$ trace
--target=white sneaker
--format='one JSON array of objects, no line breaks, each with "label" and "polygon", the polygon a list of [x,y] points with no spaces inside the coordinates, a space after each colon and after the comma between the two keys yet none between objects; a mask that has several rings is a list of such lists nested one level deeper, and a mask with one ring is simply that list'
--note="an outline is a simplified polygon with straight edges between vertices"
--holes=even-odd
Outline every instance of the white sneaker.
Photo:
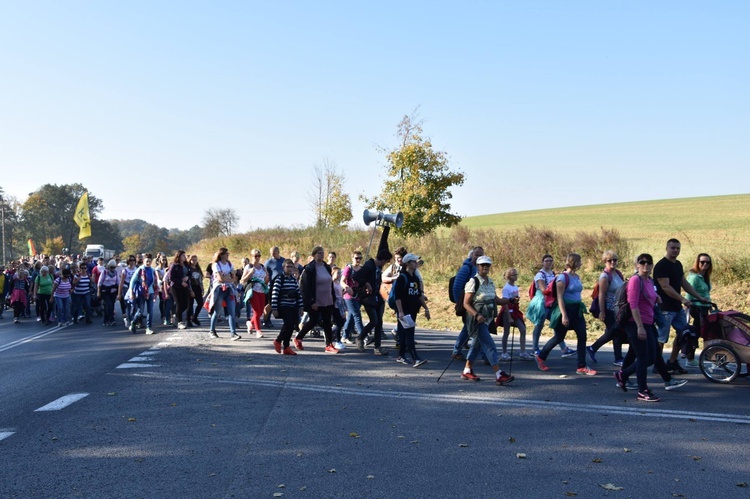
[{"label": "white sneaker", "polygon": [[263,336],[264,336],[262,332],[258,331],[256,333],[256,338],[261,339],[259,338],[263,338]]},{"label": "white sneaker", "polygon": [[183,322],[179,322],[177,328],[180,329],[186,329],[186,324]]},{"label": "white sneaker", "polygon": [[500,356],[500,359],[504,361],[508,361],[512,358],[511,357],[506,351],[506,353],[502,353]]},{"label": "white sneaker", "polygon": [[150,335],[154,334],[154,331],[152,329],[148,328],[147,328],[145,332],[146,335]]},{"label": "white sneaker", "polygon": [[343,350],[347,347],[341,342],[334,342],[333,344],[336,349],[341,350]]},{"label": "white sneaker", "polygon": [[353,344],[355,343],[351,340],[347,338],[348,339],[344,339],[343,342],[344,344],[349,345]]},{"label": "white sneaker", "polygon": [[36,320],[38,322],[42,321],[41,320],[41,317],[37,317]]}]

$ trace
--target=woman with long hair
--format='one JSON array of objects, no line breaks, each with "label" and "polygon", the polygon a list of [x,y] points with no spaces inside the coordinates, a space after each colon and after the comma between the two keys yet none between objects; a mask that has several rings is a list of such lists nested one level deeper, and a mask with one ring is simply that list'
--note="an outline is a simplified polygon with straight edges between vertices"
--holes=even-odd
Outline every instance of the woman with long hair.
[{"label": "woman with long hair", "polygon": [[590,376],[597,375],[596,371],[587,367],[585,346],[586,340],[586,324],[584,316],[586,309],[582,301],[581,295],[583,288],[580,278],[577,273],[581,266],[581,255],[574,253],[567,255],[566,264],[566,270],[555,277],[555,282],[557,298],[556,307],[554,305],[550,317],[550,325],[555,331],[554,337],[547,342],[540,353],[536,357],[538,368],[543,371],[550,370],[545,361],[556,345],[563,341],[568,330],[574,330],[577,337],[577,367],[576,374]]},{"label": "woman with long hair", "polygon": [[203,277],[203,273],[198,261],[198,256],[194,254],[189,257],[188,264],[190,279],[190,288],[192,292],[190,296],[188,309],[189,307],[192,323],[196,326],[202,326],[198,318],[204,302],[203,297],[204,292]]},{"label": "woman with long hair", "polygon": [[[184,250],[178,250],[175,255],[168,271],[170,284],[170,292],[172,296],[175,309],[175,319],[178,329],[185,329],[189,325],[183,321],[183,313],[187,312],[190,293],[189,275],[187,271],[187,257]],[[187,313],[188,317],[191,314]]]},{"label": "woman with long hair", "polygon": [[362,263],[362,252],[357,250],[352,253],[352,261],[344,267],[342,274],[345,291],[343,295],[344,301],[347,311],[346,320],[342,330],[342,342],[346,344],[352,344],[352,331],[355,331],[358,336],[362,333],[363,327],[361,312],[361,305],[358,298],[359,284],[352,277],[355,272],[361,269]]},{"label": "woman with long hair", "polygon": [[218,338],[216,331],[216,323],[218,319],[220,309],[225,306],[227,310],[227,317],[231,334],[230,340],[241,340],[241,336],[236,333],[236,318],[235,311],[236,289],[234,283],[234,270],[232,265],[228,258],[230,251],[226,248],[220,248],[215,254],[211,265],[212,269],[212,282],[211,291],[209,295],[210,333],[212,337]]},{"label": "woman with long hair", "polygon": [[[712,288],[711,278],[713,269],[713,264],[711,256],[706,253],[701,253],[697,256],[693,265],[686,278],[698,294],[706,300],[710,302],[711,298],[710,296]],[[691,300],[690,309],[690,314],[693,319],[693,325],[696,330],[700,332],[703,320],[710,310],[710,303],[701,302],[691,295],[686,293],[685,297]],[[696,345],[687,343],[683,347],[683,352],[686,356],[686,367],[698,367],[698,362],[695,358],[695,353]]]},{"label": "woman with long hair", "polygon": [[266,268],[261,261],[262,254],[258,248],[251,250],[252,262],[245,267],[240,281],[245,288],[245,295],[250,294],[250,298],[244,301],[248,304],[247,311],[247,317],[246,326],[249,335],[254,328],[257,338],[262,338],[263,334],[261,328],[261,324],[266,304],[266,295],[270,278]]},{"label": "woman with long hair", "polygon": [[615,322],[615,293],[624,283],[624,276],[617,268],[619,256],[613,251],[608,250],[603,253],[602,259],[605,265],[604,270],[600,275],[598,281],[598,295],[595,299],[599,312],[597,318],[605,324],[605,333],[586,349],[591,361],[596,363],[596,351],[609,341],[613,341],[614,358],[614,366],[623,366],[622,342],[618,334],[612,329]]}]

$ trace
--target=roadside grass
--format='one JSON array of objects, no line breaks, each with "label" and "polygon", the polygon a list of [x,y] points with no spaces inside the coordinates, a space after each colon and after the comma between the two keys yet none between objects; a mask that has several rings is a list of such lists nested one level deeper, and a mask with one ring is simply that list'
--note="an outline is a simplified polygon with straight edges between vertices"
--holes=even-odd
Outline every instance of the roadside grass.
[{"label": "roadside grass", "polygon": [[[418,317],[418,327],[456,331],[462,326],[447,298],[448,279],[455,273],[471,247],[481,245],[494,262],[492,278],[499,289],[505,284],[501,274],[510,266],[518,268],[522,310],[528,303],[527,290],[544,252],[555,256],[556,271],[560,271],[566,255],[571,252],[581,253],[585,261],[581,274],[585,285],[584,300],[590,302],[591,291],[602,267],[601,252],[611,248],[619,254],[623,273],[629,274],[633,267],[631,263],[638,253],[651,253],[657,261],[663,256],[667,239],[675,237],[682,242],[681,260],[687,272],[699,252],[710,253],[715,262],[713,298],[720,308],[748,311],[747,297],[750,290],[750,198],[750,194],[625,203],[529,211],[465,218],[459,226],[418,237],[403,238],[395,230],[388,239],[391,251],[402,245],[426,260],[422,272],[433,318],[428,322],[422,317]],[[303,265],[312,248],[317,245],[337,252],[339,267],[349,262],[351,251],[358,249],[365,251],[370,240],[370,231],[351,229],[286,228],[278,227],[227,237],[204,240],[190,249],[205,267],[218,247],[228,247],[235,266],[254,248],[260,249],[266,259],[272,246],[279,246],[284,257],[294,250],[301,252]],[[603,330],[601,322],[588,317],[590,336],[596,338]],[[377,250],[380,234],[379,229],[372,243],[371,256]],[[395,319],[389,310],[384,321],[393,323]]]}]

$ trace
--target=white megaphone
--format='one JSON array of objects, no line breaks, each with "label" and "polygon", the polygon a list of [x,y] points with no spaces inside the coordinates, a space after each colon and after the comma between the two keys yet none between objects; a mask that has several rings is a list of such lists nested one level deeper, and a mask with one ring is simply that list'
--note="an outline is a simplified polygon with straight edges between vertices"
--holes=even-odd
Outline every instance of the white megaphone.
[{"label": "white megaphone", "polygon": [[397,228],[401,228],[404,221],[404,217],[402,212],[398,212],[395,214],[389,214],[378,211],[366,209],[363,214],[363,221],[368,227],[372,222],[376,222],[376,225],[383,225],[387,224],[396,226]]}]

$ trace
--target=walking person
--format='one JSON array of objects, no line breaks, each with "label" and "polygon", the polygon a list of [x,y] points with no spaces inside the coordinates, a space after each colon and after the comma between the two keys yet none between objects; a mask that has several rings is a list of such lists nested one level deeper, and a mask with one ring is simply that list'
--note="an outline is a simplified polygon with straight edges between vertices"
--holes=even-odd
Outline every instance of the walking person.
[{"label": "walking person", "polygon": [[551,312],[550,325],[555,330],[555,336],[547,342],[542,350],[536,357],[538,368],[543,371],[550,370],[545,361],[553,348],[563,340],[568,330],[574,330],[577,337],[577,365],[576,374],[594,376],[598,372],[586,366],[586,324],[584,316],[586,309],[581,299],[581,295],[583,287],[580,278],[577,273],[581,266],[581,255],[572,252],[566,259],[566,270],[555,278],[557,301]]},{"label": "walking person", "polygon": [[614,365],[622,367],[624,359],[622,353],[622,341],[619,334],[612,328],[615,322],[615,295],[618,289],[624,285],[624,278],[622,274],[617,268],[619,257],[614,251],[606,250],[602,257],[605,267],[598,280],[598,294],[594,299],[596,303],[596,307],[592,304],[593,311],[600,311],[596,317],[605,324],[605,333],[591,345],[585,348],[592,362],[597,363],[596,356],[597,351],[607,342],[612,341],[614,353]]},{"label": "walking person", "polygon": [[85,324],[92,324],[91,315],[92,317],[91,302],[91,280],[88,274],[87,265],[81,264],[73,280],[72,303],[72,315],[74,324],[77,324],[81,318],[85,318]]},{"label": "walking person", "polygon": [[66,267],[61,270],[61,275],[55,279],[52,291],[51,303],[54,299],[55,307],[55,314],[58,322],[58,326],[64,326],[68,325],[68,313],[70,302],[70,296],[73,286],[73,280],[70,268]]},{"label": "walking person", "polygon": [[385,303],[380,293],[382,274],[382,269],[393,257],[392,253],[387,249],[387,245],[382,244],[383,239],[387,239],[387,235],[381,237],[381,246],[375,258],[371,258],[363,264],[361,269],[354,273],[352,277],[364,292],[360,292],[361,302],[368,317],[368,322],[363,328],[362,333],[358,336],[356,344],[359,351],[364,351],[369,333],[373,331],[373,342],[374,352],[377,356],[386,352],[381,347],[383,332],[383,325],[382,325]]},{"label": "walking person", "polygon": [[252,262],[244,268],[242,277],[240,281],[245,288],[245,295],[250,297],[245,299],[247,306],[247,319],[246,324],[248,335],[254,328],[257,338],[263,338],[262,327],[262,320],[264,316],[266,304],[266,297],[268,293],[268,285],[270,281],[270,275],[266,266],[261,263],[261,253],[259,249],[253,249],[251,252]]},{"label": "walking person", "polygon": [[114,315],[114,309],[119,287],[119,275],[117,272],[117,265],[114,258],[107,263],[106,269],[100,275],[97,288],[97,296],[102,300],[104,312],[103,315],[103,325],[108,326],[113,326],[115,322]]},{"label": "walking person", "polygon": [[52,296],[52,290],[54,283],[54,279],[50,274],[48,266],[42,266],[39,275],[35,278],[33,288],[33,294],[36,302],[39,308],[39,314],[42,324],[46,326],[49,324],[51,310],[50,299]]},{"label": "walking person", "polygon": [[647,371],[649,366],[653,364],[665,382],[665,389],[670,390],[684,385],[688,380],[677,380],[671,378],[657,344],[657,332],[654,326],[654,310],[657,299],[657,295],[654,289],[654,284],[650,277],[653,266],[653,259],[650,254],[639,254],[636,260],[637,274],[627,282],[627,299],[632,315],[626,326],[626,330],[630,344],[630,348],[635,351],[636,361],[614,374],[618,386],[627,393],[627,379],[635,372],[638,382],[638,388],[637,401],[656,402],[660,400],[649,388],[647,384]]},{"label": "walking person", "polygon": [[144,255],[143,263],[133,275],[130,286],[131,292],[134,298],[134,304],[135,312],[131,322],[130,329],[132,333],[136,334],[136,324],[140,318],[145,318],[145,325],[146,329],[145,334],[149,335],[154,334],[153,325],[153,305],[159,292],[158,281],[158,275],[155,269],[151,266],[152,260],[152,255],[148,253]]},{"label": "walking person", "polygon": [[[426,319],[430,320],[430,313],[421,289],[420,283],[415,273],[420,258],[416,255],[408,253],[401,258],[402,266],[397,278],[393,283],[395,287],[394,293],[397,312],[397,329],[399,348],[399,354],[396,361],[407,365],[407,353],[411,358],[412,365],[416,368],[428,362],[418,356],[416,349],[414,336],[415,332],[417,315],[421,307],[424,307]],[[384,354],[381,350],[379,354]]]},{"label": "walking person", "polygon": [[[712,287],[711,278],[713,270],[713,265],[711,256],[706,253],[700,253],[697,257],[692,267],[687,276],[687,281],[703,299],[708,301],[709,303],[687,296],[691,302],[689,310],[690,314],[693,319],[693,328],[700,334],[703,322],[710,310],[711,295]],[[686,357],[686,367],[699,367],[699,363],[695,358],[696,345],[689,342],[683,341],[682,349]]]},{"label": "walking person", "polygon": [[216,325],[220,310],[225,306],[228,312],[227,316],[230,333],[230,339],[234,341],[242,338],[236,332],[236,317],[235,313],[236,299],[236,289],[234,283],[234,270],[232,265],[228,258],[229,254],[228,248],[220,248],[215,254],[211,265],[212,269],[212,284],[209,299],[209,307],[210,321],[209,332],[212,337],[217,338]]},{"label": "walking person", "polygon": [[191,292],[189,281],[190,277],[187,265],[187,257],[185,251],[178,249],[168,270],[168,277],[170,284],[170,290],[173,300],[173,306],[175,309],[175,319],[178,329],[185,329],[190,326],[183,320],[183,313],[189,316],[188,310],[189,299]]},{"label": "walking person", "polygon": [[296,266],[292,260],[285,260],[284,265],[284,273],[274,281],[271,296],[272,316],[282,319],[283,323],[280,331],[273,343],[276,352],[286,355],[297,355],[295,351],[291,349],[290,344],[292,335],[303,313],[303,302],[301,292],[296,277]]},{"label": "walking person", "polygon": [[361,305],[358,297],[360,290],[359,284],[352,277],[354,273],[361,269],[362,259],[362,252],[358,250],[352,253],[352,261],[344,267],[342,272],[343,282],[345,289],[343,296],[345,305],[347,310],[346,319],[342,332],[342,342],[345,344],[353,344],[352,337],[352,332],[356,331],[357,336],[362,335],[363,326],[361,312]]},{"label": "walking person", "polygon": [[120,272],[120,280],[117,299],[120,303],[125,327],[129,329],[133,311],[133,309],[129,286],[136,269],[136,259],[135,255],[129,255],[127,258],[127,262]]},{"label": "walking person", "polygon": [[510,268],[505,271],[504,276],[506,283],[502,289],[501,296],[509,302],[505,305],[503,305],[496,321],[499,327],[502,323],[503,328],[502,347],[502,353],[500,357],[503,361],[511,360],[512,352],[508,355],[507,345],[511,327],[515,327],[519,332],[520,353],[519,358],[522,360],[533,360],[533,356],[526,352],[526,329],[523,312],[519,309],[519,289],[516,283],[518,276],[518,271],[514,268]]},{"label": "walking person", "polygon": [[489,257],[482,255],[475,260],[478,270],[476,275],[469,278],[464,289],[464,298],[463,306],[466,311],[465,322],[469,337],[475,338],[466,359],[466,363],[460,378],[471,381],[481,381],[479,377],[474,373],[474,364],[481,350],[490,364],[495,374],[496,383],[499,387],[516,379],[500,369],[498,355],[495,343],[489,331],[489,325],[497,315],[497,305],[505,305],[510,301],[497,296],[494,282],[489,277],[492,261]]},{"label": "walking person", "polygon": [[[28,272],[24,267],[20,267],[13,277],[11,282],[10,303],[14,313],[14,323],[20,323],[20,320],[23,316],[29,304],[29,293],[31,289],[31,284],[28,276]],[[2,298],[4,302],[4,296]]]},{"label": "walking person", "polygon": [[339,350],[333,345],[332,316],[335,300],[335,293],[331,276],[331,269],[324,260],[326,254],[322,246],[315,246],[311,253],[313,260],[304,267],[301,278],[300,286],[303,302],[304,311],[309,314],[309,319],[302,327],[294,340],[296,350],[304,350],[302,341],[307,333],[313,329],[318,323],[322,322],[325,339],[325,353],[338,354]]},{"label": "walking person", "polygon": [[189,278],[191,292],[189,302],[188,309],[190,310],[192,323],[196,326],[202,326],[198,318],[198,317],[203,307],[204,299],[203,300],[204,293],[203,272],[198,261],[198,256],[194,254],[190,256],[188,263],[190,279]]}]

